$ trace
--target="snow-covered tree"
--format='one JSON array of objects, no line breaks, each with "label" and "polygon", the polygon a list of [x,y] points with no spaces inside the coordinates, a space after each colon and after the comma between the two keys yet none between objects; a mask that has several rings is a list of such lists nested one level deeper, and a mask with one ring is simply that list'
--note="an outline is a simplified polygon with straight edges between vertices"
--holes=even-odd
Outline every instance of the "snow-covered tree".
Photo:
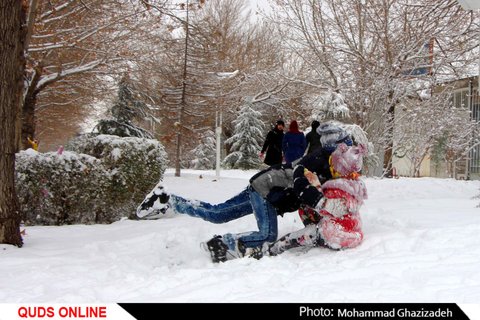
[{"label": "snow-covered tree", "polygon": [[340,94],[336,92],[330,90],[322,95],[316,97],[312,103],[312,119],[324,120],[345,118],[349,116],[349,109],[345,102],[344,97]]},{"label": "snow-covered tree", "polygon": [[429,154],[434,163],[443,162],[447,163],[448,174],[453,177],[453,162],[461,157],[467,149],[471,146],[475,139],[474,131],[476,127],[476,123],[470,119],[470,111],[466,106],[454,107],[450,98],[450,91],[447,87],[443,92],[427,97],[410,101],[404,105],[403,112],[397,114],[394,134],[395,148],[395,157],[400,158],[405,157],[412,164],[410,174],[412,176],[418,176],[420,171],[420,165]]},{"label": "snow-covered tree", "polygon": [[[393,135],[396,110],[423,91],[432,89],[440,79],[455,79],[465,75],[478,58],[472,54],[478,45],[478,19],[475,15],[462,9],[456,0],[426,0],[422,1],[408,0],[374,0],[370,1],[338,0],[311,1],[301,0],[272,0],[277,6],[272,12],[271,22],[277,25],[286,45],[308,66],[311,76],[308,82],[322,90],[340,93],[349,109],[351,121],[365,129],[375,146],[384,156],[383,170],[385,175],[389,175],[392,169]],[[424,100],[422,104],[427,108],[435,108],[435,101]]]},{"label": "snow-covered tree", "polygon": [[[158,30],[159,13],[152,16],[148,7],[139,1],[109,0],[30,0],[24,2],[30,4],[28,18],[28,31],[26,44],[27,60],[23,101],[21,132],[23,148],[28,148],[27,136],[36,137],[36,119],[40,109],[46,118],[50,117],[45,110],[55,106],[52,112],[57,113],[59,109],[69,109],[68,116],[77,115],[75,125],[67,120],[61,119],[76,128],[80,122],[78,118],[79,109],[92,103],[96,97],[103,99],[110,94],[111,82],[100,75],[107,75],[115,78],[119,71],[123,71],[131,66],[133,60],[138,61],[142,55],[152,54],[146,51],[142,54],[135,48],[143,48],[139,42],[146,40],[145,34],[153,30]],[[163,7],[165,0],[148,0]]]},{"label": "snow-covered tree", "polygon": [[145,102],[142,101],[141,93],[134,86],[132,81],[125,75],[119,83],[118,96],[117,101],[110,110],[113,119],[103,119],[99,121],[94,130],[101,134],[106,134],[124,137],[154,138],[152,134],[134,123],[134,120],[143,119],[148,116],[148,107]]},{"label": "snow-covered tree", "polygon": [[[175,126],[160,126],[158,132],[176,168],[176,174],[180,174],[180,164],[189,163],[189,151],[197,146],[198,136],[208,128],[212,127],[216,112],[223,113],[223,131],[227,137],[231,137],[233,130],[231,123],[237,117],[235,105],[245,97],[254,95],[253,104],[258,101],[265,121],[278,119],[279,114],[276,110],[269,112],[278,105],[272,98],[284,88],[288,80],[270,76],[270,71],[283,65],[281,42],[268,24],[254,23],[248,9],[248,2],[243,0],[210,0],[206,1],[190,0],[170,5],[169,18],[164,21],[171,33],[158,33],[157,39],[150,42],[151,50],[156,53],[146,57],[148,64],[142,64],[141,75],[144,83],[150,87],[149,92],[160,108],[158,115]],[[289,99],[282,97],[285,102]]]},{"label": "snow-covered tree", "polygon": [[226,144],[231,144],[231,153],[224,159],[223,163],[227,168],[249,169],[258,168],[261,163],[260,159],[258,155],[261,149],[260,144],[263,138],[265,127],[263,123],[260,119],[261,113],[253,109],[251,105],[246,104],[241,107],[238,114],[238,118],[233,121],[234,127],[234,135],[225,141]]},{"label": "snow-covered tree", "polygon": [[202,134],[201,140],[199,145],[190,152],[191,158],[192,156],[191,164],[194,169],[215,169],[216,153],[216,145],[215,134],[212,130],[208,130]]}]

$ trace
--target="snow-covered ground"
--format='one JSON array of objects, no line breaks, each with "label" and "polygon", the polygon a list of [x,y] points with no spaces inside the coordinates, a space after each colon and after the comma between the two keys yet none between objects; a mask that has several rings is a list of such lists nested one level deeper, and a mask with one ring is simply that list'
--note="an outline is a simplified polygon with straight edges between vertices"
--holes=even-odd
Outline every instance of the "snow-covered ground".
[{"label": "snow-covered ground", "polygon": [[[475,207],[480,201],[471,198],[479,193],[480,182],[429,178],[413,179],[407,178],[378,180],[365,179],[370,197],[361,209],[366,240],[358,248],[342,251],[315,248],[305,253],[287,253],[274,257],[266,257],[259,261],[248,258],[213,265],[207,252],[202,250],[199,243],[216,234],[254,230],[256,226],[253,215],[226,224],[216,225],[192,217],[170,214],[157,221],[136,221],[124,220],[108,225],[76,225],[56,227],[26,227],[25,245],[21,249],[0,244],[0,301],[15,303],[170,302],[440,302],[479,303],[480,297],[480,208]],[[187,197],[219,203],[243,189],[255,171],[223,171],[220,181],[214,181],[214,172],[184,170],[180,178],[174,177],[172,171],[167,171],[164,181],[170,191]],[[280,235],[302,227],[295,212],[279,219]]]}]

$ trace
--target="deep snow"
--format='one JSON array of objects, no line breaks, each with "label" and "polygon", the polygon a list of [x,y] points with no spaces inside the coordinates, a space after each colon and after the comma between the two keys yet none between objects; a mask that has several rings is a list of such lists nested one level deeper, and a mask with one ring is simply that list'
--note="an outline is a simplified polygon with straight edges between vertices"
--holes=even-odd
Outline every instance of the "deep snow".
[{"label": "deep snow", "polygon": [[[480,208],[476,207],[480,200],[471,198],[479,193],[480,181],[457,181],[450,179],[420,178],[380,179],[366,178],[369,198],[361,209],[365,239],[359,247],[343,251],[316,248],[306,252],[288,253],[275,257],[266,257],[259,261],[247,258],[216,264],[212,264],[208,255],[198,244],[216,234],[254,230],[256,226],[253,215],[226,224],[216,225],[187,216],[168,214],[160,220],[150,221],[123,220],[109,225],[77,225],[54,227],[26,227],[25,246],[20,248],[0,244],[0,301],[13,303],[162,302],[441,302],[478,303],[480,298]],[[174,177],[172,170],[167,170],[164,181],[169,191],[191,198],[213,202],[223,201],[243,189],[255,171],[222,171],[222,178],[216,182],[213,171],[182,170],[182,177]],[[301,223],[295,212],[279,219],[280,235],[301,228]]]}]

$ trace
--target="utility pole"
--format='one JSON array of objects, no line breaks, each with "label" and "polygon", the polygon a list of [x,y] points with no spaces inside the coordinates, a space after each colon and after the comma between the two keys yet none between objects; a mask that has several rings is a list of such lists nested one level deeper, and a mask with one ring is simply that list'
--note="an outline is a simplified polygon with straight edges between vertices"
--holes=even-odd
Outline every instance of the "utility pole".
[{"label": "utility pole", "polygon": [[215,122],[216,130],[215,128],[216,138],[216,179],[218,180],[220,177],[220,173],[221,153],[221,144],[222,124],[222,120],[223,115],[221,109],[220,111],[216,111],[216,117]]},{"label": "utility pole", "polygon": [[[221,139],[223,119],[222,107],[221,104],[219,108],[217,105],[217,110],[215,114],[215,123],[216,145],[216,177],[217,181],[220,177],[221,163]],[[220,72],[214,73],[215,77],[220,80],[224,80],[231,79],[237,75],[239,71],[237,70],[231,72]]]}]

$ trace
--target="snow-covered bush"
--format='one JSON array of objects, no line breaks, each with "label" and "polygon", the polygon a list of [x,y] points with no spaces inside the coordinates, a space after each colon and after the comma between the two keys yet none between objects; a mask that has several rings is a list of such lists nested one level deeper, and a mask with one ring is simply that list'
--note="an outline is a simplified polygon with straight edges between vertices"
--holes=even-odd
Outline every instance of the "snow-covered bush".
[{"label": "snow-covered bush", "polygon": [[111,184],[107,194],[114,199],[126,200],[130,198],[131,202],[130,204],[123,202],[112,209],[132,213],[131,209],[140,203],[144,197],[158,182],[161,178],[167,166],[167,155],[163,147],[159,141],[151,139],[131,137],[121,137],[110,135],[102,135],[88,134],[79,136],[70,141],[66,148],[73,151],[90,155],[98,159],[101,159],[103,164],[110,173],[111,179]]},{"label": "snow-covered bush", "polygon": [[29,149],[16,154],[16,187],[24,222],[29,225],[37,224],[50,225],[58,225],[76,223],[93,223],[98,222],[98,216],[103,215],[108,208],[104,204],[106,190],[110,184],[109,174],[100,160],[90,156],[66,151],[60,154],[54,152],[40,153]]},{"label": "snow-covered bush", "polygon": [[155,140],[129,137],[125,138],[105,135],[82,135],[71,141],[67,147],[70,151],[60,153],[36,153],[31,150],[20,152],[17,156],[16,166],[17,172],[17,186],[23,215],[26,224],[38,224],[55,225],[77,223],[109,223],[133,214],[135,208],[160,179],[166,167],[166,154],[161,144]]}]

